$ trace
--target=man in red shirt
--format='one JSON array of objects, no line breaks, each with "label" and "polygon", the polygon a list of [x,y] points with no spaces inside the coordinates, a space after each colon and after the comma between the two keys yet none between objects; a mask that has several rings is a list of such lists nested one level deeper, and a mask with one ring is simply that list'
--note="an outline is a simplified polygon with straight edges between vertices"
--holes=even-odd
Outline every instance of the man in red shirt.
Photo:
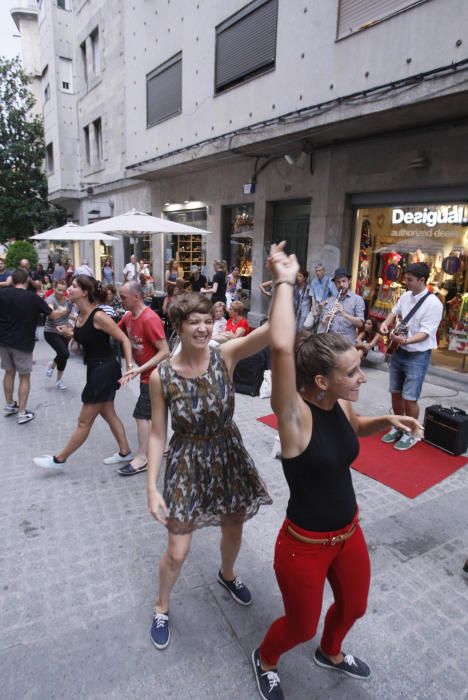
[{"label": "man in red shirt", "polygon": [[149,385],[150,375],[159,362],[169,355],[169,348],[166,341],[163,325],[158,315],[144,304],[142,286],[137,282],[131,281],[124,284],[119,291],[120,298],[123,306],[127,311],[117,325],[127,334],[131,342],[133,358],[139,368],[132,368],[124,374],[122,385],[140,374],[140,394],[134,410],[133,416],[137,421],[138,444],[138,452],[129,463],[125,464],[118,471],[121,476],[130,476],[147,470],[147,459],[148,443],[151,425],[151,405],[149,391]]}]

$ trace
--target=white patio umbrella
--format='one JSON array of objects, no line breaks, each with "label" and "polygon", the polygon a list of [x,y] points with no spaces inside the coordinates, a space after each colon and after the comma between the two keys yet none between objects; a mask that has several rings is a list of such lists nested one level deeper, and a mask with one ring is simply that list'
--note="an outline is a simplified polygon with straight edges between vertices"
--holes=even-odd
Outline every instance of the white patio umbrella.
[{"label": "white patio umbrella", "polygon": [[166,233],[176,235],[199,234],[205,234],[209,232],[202,229],[160,218],[141,212],[134,210],[122,214],[108,219],[97,221],[82,227],[83,231],[88,232],[108,232],[124,234],[135,236],[139,235],[144,236],[154,233]]},{"label": "white patio umbrella", "polygon": [[84,228],[71,222],[69,222],[63,226],[46,231],[31,237],[33,240],[66,241],[91,241],[100,240],[105,241],[114,240],[118,240],[118,237],[105,234],[93,231],[85,231]]}]

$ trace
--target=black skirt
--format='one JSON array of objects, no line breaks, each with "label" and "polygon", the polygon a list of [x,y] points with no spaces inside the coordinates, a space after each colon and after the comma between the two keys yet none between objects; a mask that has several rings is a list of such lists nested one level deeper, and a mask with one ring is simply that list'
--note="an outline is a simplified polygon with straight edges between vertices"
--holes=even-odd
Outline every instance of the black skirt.
[{"label": "black skirt", "polygon": [[111,358],[91,360],[87,361],[87,381],[82,393],[81,397],[83,404],[95,404],[114,400],[116,391],[120,388],[119,380],[122,375],[120,366],[112,356]]}]

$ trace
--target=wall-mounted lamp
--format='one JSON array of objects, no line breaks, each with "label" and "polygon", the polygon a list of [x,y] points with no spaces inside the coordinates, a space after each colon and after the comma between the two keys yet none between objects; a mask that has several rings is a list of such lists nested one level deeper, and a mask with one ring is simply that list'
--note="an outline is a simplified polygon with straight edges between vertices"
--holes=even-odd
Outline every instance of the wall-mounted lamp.
[{"label": "wall-mounted lamp", "polygon": [[310,172],[313,175],[313,163],[312,159],[313,149],[312,143],[309,139],[304,139],[300,147],[287,153],[283,157],[290,166],[304,169],[309,160]]}]

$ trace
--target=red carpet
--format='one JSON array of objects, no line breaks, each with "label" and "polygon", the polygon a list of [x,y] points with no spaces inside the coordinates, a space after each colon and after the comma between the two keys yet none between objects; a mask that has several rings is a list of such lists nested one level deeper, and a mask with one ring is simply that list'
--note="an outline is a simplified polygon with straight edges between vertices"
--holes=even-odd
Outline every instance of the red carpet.
[{"label": "red carpet", "polygon": [[[453,456],[424,442],[419,442],[416,446],[405,452],[396,451],[393,446],[381,443],[381,433],[370,437],[360,438],[360,453],[356,461],[352,466],[357,471],[401,493],[409,498],[414,498],[443,480],[463,466],[468,463],[468,458],[461,456]],[[277,429],[277,420],[275,414],[271,414],[258,419],[258,420],[273,428]]]}]

